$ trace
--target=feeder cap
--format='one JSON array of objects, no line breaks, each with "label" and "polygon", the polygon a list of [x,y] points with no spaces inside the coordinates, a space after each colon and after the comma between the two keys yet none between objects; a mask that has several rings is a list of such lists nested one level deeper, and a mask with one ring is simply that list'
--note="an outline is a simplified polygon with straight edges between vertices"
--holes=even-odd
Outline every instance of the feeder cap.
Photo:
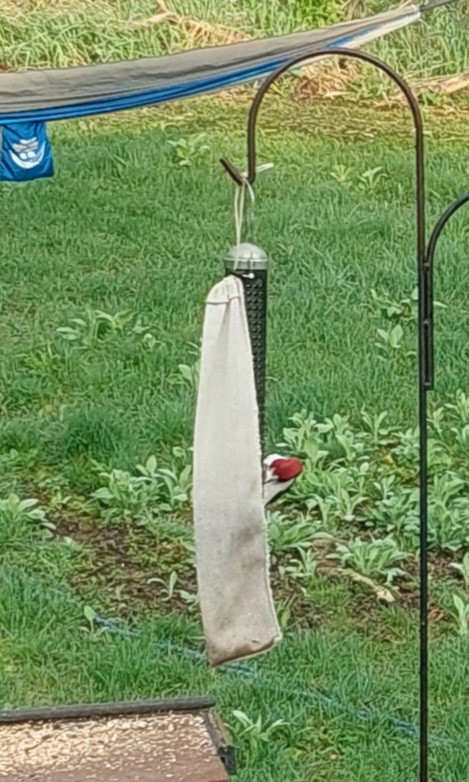
[{"label": "feeder cap", "polygon": [[269,260],[267,255],[263,249],[253,244],[245,242],[231,248],[228,253],[225,259],[225,269],[228,271],[247,271],[266,270],[268,267]]}]

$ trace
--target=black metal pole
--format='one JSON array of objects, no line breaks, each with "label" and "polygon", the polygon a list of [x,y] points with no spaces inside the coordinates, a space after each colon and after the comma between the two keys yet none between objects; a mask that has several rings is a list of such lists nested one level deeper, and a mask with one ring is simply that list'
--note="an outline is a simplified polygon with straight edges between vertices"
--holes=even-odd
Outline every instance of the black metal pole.
[{"label": "black metal pole", "polygon": [[377,58],[364,53],[344,48],[338,48],[333,50],[325,49],[315,50],[295,58],[281,67],[264,81],[254,99],[249,113],[247,142],[248,146],[248,168],[247,175],[242,174],[230,161],[222,158],[221,163],[232,178],[240,187],[254,184],[257,175],[256,152],[256,132],[258,113],[265,95],[276,80],[292,68],[306,61],[332,56],[360,60],[373,66],[388,76],[403,93],[412,116],[415,134],[416,216],[416,256],[418,279],[418,399],[419,439],[419,488],[420,510],[420,610],[419,633],[419,682],[420,686],[419,705],[420,716],[419,769],[419,782],[428,782],[428,736],[429,732],[428,695],[428,524],[427,392],[432,386],[433,356],[431,319],[432,313],[432,291],[431,270],[426,255],[424,138],[422,117],[417,100],[407,83],[389,66]]}]

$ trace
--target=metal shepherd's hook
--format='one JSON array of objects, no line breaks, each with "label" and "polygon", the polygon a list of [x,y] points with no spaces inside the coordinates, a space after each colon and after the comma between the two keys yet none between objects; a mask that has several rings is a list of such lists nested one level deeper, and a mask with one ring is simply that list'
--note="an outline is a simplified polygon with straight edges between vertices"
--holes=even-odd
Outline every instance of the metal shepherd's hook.
[{"label": "metal shepherd's hook", "polygon": [[[444,229],[450,220],[462,206],[469,202],[469,191],[453,201],[450,205],[442,214],[436,223],[429,239],[426,257],[426,264],[428,268],[429,276],[429,302],[432,303],[433,295],[433,278],[434,258],[437,245]],[[430,318],[433,322],[433,314],[430,310]]]},{"label": "metal shepherd's hook", "polygon": [[397,86],[404,96],[412,116],[415,133],[416,218],[416,255],[418,278],[418,354],[420,459],[419,463],[420,477],[420,765],[419,782],[428,782],[428,739],[429,735],[428,714],[428,515],[427,420],[427,391],[433,387],[433,352],[431,254],[426,254],[424,139],[422,118],[418,102],[407,83],[387,64],[368,54],[344,48],[314,50],[294,59],[282,66],[263,82],[254,99],[249,114],[247,134],[248,160],[247,175],[243,175],[232,163],[225,159],[220,160],[223,166],[239,187],[254,185],[257,172],[256,149],[256,131],[258,114],[263,100],[269,89],[280,76],[299,64],[331,56],[356,59],[370,64],[388,76]]},{"label": "metal shepherd's hook", "polygon": [[[428,276],[427,291],[427,308],[428,318],[432,326],[433,332],[433,280],[434,258],[437,246],[440,238],[447,224],[450,220],[460,209],[464,205],[469,202],[469,191],[454,200],[446,210],[442,214],[435,224],[428,243],[426,254],[426,264]],[[429,369],[432,381],[433,388],[433,349],[430,358],[430,365]]]}]

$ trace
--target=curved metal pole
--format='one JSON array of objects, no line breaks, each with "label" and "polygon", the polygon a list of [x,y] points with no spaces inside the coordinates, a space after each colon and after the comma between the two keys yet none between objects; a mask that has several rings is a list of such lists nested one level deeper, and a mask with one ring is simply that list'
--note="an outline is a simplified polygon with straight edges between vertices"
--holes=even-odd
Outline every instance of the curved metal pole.
[{"label": "curved metal pole", "polygon": [[433,269],[433,264],[436,247],[439,239],[446,225],[452,217],[465,203],[469,202],[469,191],[455,200],[446,210],[437,221],[429,239],[427,253],[427,262],[431,272]]},{"label": "curved metal pole", "polygon": [[[426,263],[428,267],[430,276],[429,283],[429,295],[431,301],[433,294],[433,278],[434,256],[439,239],[446,225],[455,213],[465,204],[469,201],[469,191],[451,203],[449,207],[445,210],[436,223],[429,239],[426,256]],[[433,313],[431,309],[429,312],[430,321],[433,325]],[[433,367],[432,374],[433,376]]]},{"label": "curved metal pole", "polygon": [[370,64],[387,75],[397,86],[404,95],[413,119],[415,136],[416,210],[417,244],[416,255],[418,278],[418,368],[419,383],[418,404],[420,456],[419,461],[420,535],[420,655],[420,755],[419,782],[428,782],[428,737],[429,733],[428,716],[428,539],[427,392],[432,386],[432,332],[431,328],[432,292],[430,268],[426,253],[424,138],[422,117],[417,100],[407,83],[389,66],[374,56],[346,48],[316,50],[295,58],[280,67],[263,82],[253,101],[248,118],[248,171],[246,177],[228,160],[222,158],[221,163],[238,186],[253,185],[257,175],[256,154],[256,131],[258,114],[263,100],[269,89],[280,76],[301,63],[331,56],[351,58]]},{"label": "curved metal pole", "polygon": [[[440,217],[436,223],[430,237],[427,248],[426,255],[426,265],[428,269],[427,300],[427,315],[430,326],[430,338],[433,343],[433,278],[434,258],[437,245],[443,231],[446,225],[455,213],[465,204],[469,201],[469,191],[453,201]],[[434,381],[433,352],[433,348],[430,355],[430,363],[428,370],[431,386],[433,389]]]}]

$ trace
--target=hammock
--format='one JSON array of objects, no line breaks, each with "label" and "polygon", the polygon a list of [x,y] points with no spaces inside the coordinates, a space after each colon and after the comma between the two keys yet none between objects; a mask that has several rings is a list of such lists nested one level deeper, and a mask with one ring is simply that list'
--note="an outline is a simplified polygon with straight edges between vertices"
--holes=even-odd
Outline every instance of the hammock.
[{"label": "hammock", "polygon": [[147,106],[221,90],[266,76],[291,59],[319,48],[357,47],[420,19],[420,9],[416,6],[407,6],[395,10],[317,30],[217,47],[212,47],[157,57],[144,58],[137,60],[53,70],[48,69],[0,74],[0,180],[23,181],[53,175],[52,157],[45,122],[96,115]]}]

